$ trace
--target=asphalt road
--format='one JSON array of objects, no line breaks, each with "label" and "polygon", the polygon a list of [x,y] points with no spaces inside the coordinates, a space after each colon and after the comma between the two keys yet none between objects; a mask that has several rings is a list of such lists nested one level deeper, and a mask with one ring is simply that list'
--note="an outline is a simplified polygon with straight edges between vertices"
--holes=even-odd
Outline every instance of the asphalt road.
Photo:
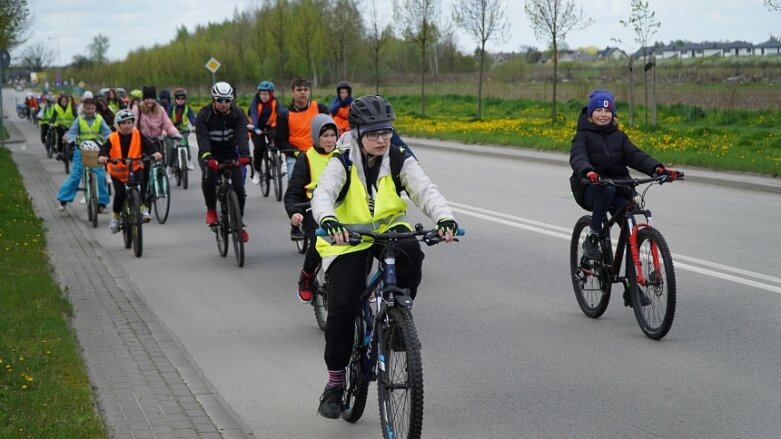
[{"label": "asphalt road", "polygon": [[[781,327],[781,263],[776,251],[781,247],[781,195],[685,181],[652,188],[648,199],[657,228],[664,234],[674,255],[679,293],[675,324],[666,338],[658,342],[647,339],[638,328],[631,310],[622,306],[617,285],[607,314],[595,321],[584,316],[576,304],[568,274],[569,234],[581,211],[570,197],[566,166],[415,147],[420,162],[456,210],[458,222],[468,232],[460,243],[427,248],[423,280],[414,313],[423,348],[425,395],[424,436],[431,438],[598,438],[617,437],[766,438],[781,435]],[[295,291],[302,258],[294,249],[282,204],[260,196],[258,187],[250,184],[245,219],[251,232],[244,269],[218,255],[213,234],[203,225],[204,207],[198,183],[187,189],[173,188],[171,216],[165,226],[154,222],[144,227],[144,254],[140,260],[122,246],[121,235],[109,234],[106,215],[89,234],[109,253],[110,265],[126,272],[149,305],[221,397],[258,438],[381,438],[374,386],[364,416],[357,424],[322,419],[315,414],[326,375],[322,358],[324,342],[310,306],[299,303]],[[66,178],[61,163],[45,159],[41,146],[39,156],[57,184]],[[31,124],[22,128],[32,148],[39,145]],[[67,208],[86,220],[86,207],[74,203]],[[416,219],[424,220],[413,206]]]}]

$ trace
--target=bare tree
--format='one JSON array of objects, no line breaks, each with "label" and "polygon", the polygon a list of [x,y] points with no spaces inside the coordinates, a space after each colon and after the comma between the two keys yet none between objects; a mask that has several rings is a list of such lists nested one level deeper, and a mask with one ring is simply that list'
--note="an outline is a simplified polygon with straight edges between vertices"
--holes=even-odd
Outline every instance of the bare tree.
[{"label": "bare tree", "polygon": [[337,80],[349,79],[348,69],[350,56],[360,44],[361,37],[364,33],[363,28],[363,23],[354,19],[360,16],[356,0],[331,0],[328,10],[328,16],[329,18],[325,24],[327,29],[328,36],[327,41],[331,43],[331,49],[330,53],[334,54],[336,65],[336,73]]},{"label": "bare tree", "polygon": [[31,71],[36,72],[42,71],[51,65],[55,58],[55,51],[40,42],[27,45],[20,53],[20,64]]},{"label": "bare tree", "polygon": [[390,39],[392,35],[391,29],[384,19],[378,15],[376,0],[372,0],[371,5],[371,13],[369,21],[368,38],[373,57],[373,62],[375,73],[375,94],[379,94],[380,74],[380,68],[379,63],[380,57],[380,53],[383,47]]},{"label": "bare tree", "polygon": [[472,36],[479,45],[480,60],[478,90],[478,99],[477,118],[482,118],[482,90],[485,66],[485,45],[488,40],[495,39],[502,41],[506,41],[509,22],[504,13],[505,5],[503,0],[457,0],[452,11],[453,21]]},{"label": "bare tree", "polygon": [[27,40],[33,19],[30,13],[27,0],[0,0],[0,48],[11,49],[23,43]]},{"label": "bare tree", "polygon": [[[655,12],[651,10],[648,1],[638,0],[631,0],[631,13],[628,21],[622,20],[618,21],[625,27],[631,26],[634,31],[636,36],[634,41],[640,45],[643,58],[644,95],[646,112],[645,113],[645,124],[648,125],[648,70],[653,67],[654,63],[649,66],[647,63],[648,49],[648,44],[654,34],[655,35],[661,24],[655,17]],[[635,101],[633,97],[634,90],[630,88],[631,102]],[[630,108],[630,114],[632,114],[633,110],[633,104]],[[655,116],[651,122],[655,126]],[[655,115],[655,102],[653,114]],[[633,115],[629,117],[633,120]]]},{"label": "bare tree", "polygon": [[589,26],[593,22],[590,18],[584,15],[582,7],[576,9],[574,0],[527,0],[524,9],[537,38],[541,42],[550,42],[553,53],[553,89],[551,118],[555,122],[557,115],[556,107],[557,93],[558,53],[559,43],[565,40],[567,33],[574,28],[583,29]]},{"label": "bare tree", "polygon": [[99,33],[87,47],[87,49],[90,55],[90,59],[94,62],[98,64],[105,64],[107,60],[106,54],[110,45],[109,42],[109,38]]},{"label": "bare tree", "polygon": [[763,3],[769,11],[781,12],[781,1],[777,0],[763,0]]},{"label": "bare tree", "polygon": [[420,51],[421,87],[421,114],[425,116],[425,88],[426,54],[427,48],[439,40],[438,24],[440,17],[439,0],[394,0],[393,4],[395,16],[399,25],[403,31],[403,35],[405,39],[415,44]]}]

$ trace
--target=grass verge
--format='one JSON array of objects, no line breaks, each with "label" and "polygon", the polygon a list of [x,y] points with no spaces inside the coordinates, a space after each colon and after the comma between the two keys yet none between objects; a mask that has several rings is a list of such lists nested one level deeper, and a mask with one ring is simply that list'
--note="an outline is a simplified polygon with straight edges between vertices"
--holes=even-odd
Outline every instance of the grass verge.
[{"label": "grass verge", "polygon": [[106,434],[95,410],[85,369],[77,348],[74,333],[66,321],[71,312],[70,305],[53,280],[47,255],[45,237],[41,219],[36,216],[20,175],[8,149],[0,149],[0,173],[4,181],[0,194],[0,264],[3,268],[3,274],[0,278],[0,397],[0,438],[105,438]]}]

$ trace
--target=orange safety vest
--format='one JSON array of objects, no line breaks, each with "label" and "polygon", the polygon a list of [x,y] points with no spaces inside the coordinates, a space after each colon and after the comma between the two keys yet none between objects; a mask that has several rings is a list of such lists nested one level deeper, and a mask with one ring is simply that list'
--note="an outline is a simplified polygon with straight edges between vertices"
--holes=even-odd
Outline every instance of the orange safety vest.
[{"label": "orange safety vest", "polygon": [[[139,130],[134,127],[131,137],[130,147],[127,156],[123,158],[119,132],[112,132],[108,138],[112,146],[109,152],[109,158],[118,159],[130,157],[135,158],[141,157],[142,148],[141,141],[141,135]],[[129,176],[128,169],[124,162],[116,162],[118,163],[107,162],[107,169],[110,175],[123,183],[127,181]],[[143,168],[143,163],[140,161],[134,161],[132,165],[134,172]]]},{"label": "orange safety vest", "polygon": [[288,120],[289,132],[289,142],[299,150],[305,152],[312,147],[313,143],[311,136],[311,123],[313,119],[319,112],[317,101],[312,100],[307,110],[299,112],[289,112]]},{"label": "orange safety vest", "polygon": [[[278,104],[277,100],[271,99],[271,112],[267,121],[265,125],[271,128],[275,128],[276,126],[277,113],[276,108]],[[259,116],[263,108],[263,105],[260,101],[257,106],[257,113]],[[255,127],[259,129],[263,129],[266,127]]]},{"label": "orange safety vest", "polygon": [[350,105],[345,107],[341,107],[337,110],[336,114],[333,115],[333,119],[338,129],[338,135],[341,136],[345,132],[350,130],[349,126],[348,117]]}]

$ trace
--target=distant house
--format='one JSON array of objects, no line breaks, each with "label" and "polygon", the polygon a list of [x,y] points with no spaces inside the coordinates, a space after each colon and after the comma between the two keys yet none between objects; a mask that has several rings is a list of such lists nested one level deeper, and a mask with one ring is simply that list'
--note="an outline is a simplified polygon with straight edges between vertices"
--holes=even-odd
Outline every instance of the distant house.
[{"label": "distant house", "polygon": [[781,54],[781,41],[772,39],[760,44],[754,47],[754,55],[770,55]]},{"label": "distant house", "polygon": [[571,61],[596,61],[597,57],[584,52],[578,51],[571,51],[564,53],[559,53],[558,59],[560,62]]},{"label": "distant house", "polygon": [[723,57],[762,55],[781,54],[781,42],[770,40],[770,41],[757,45],[745,41],[723,42],[686,43],[681,45],[669,45],[641,48],[632,55],[636,58],[642,58],[644,49],[646,57],[654,54],[657,58],[666,59],[673,59],[677,58],[682,59],[701,58],[715,56],[725,56]]},{"label": "distant house", "polygon": [[597,53],[597,58],[600,60],[618,60],[627,58],[628,56],[622,49],[615,47],[611,47],[607,46],[606,49],[602,50]]}]

